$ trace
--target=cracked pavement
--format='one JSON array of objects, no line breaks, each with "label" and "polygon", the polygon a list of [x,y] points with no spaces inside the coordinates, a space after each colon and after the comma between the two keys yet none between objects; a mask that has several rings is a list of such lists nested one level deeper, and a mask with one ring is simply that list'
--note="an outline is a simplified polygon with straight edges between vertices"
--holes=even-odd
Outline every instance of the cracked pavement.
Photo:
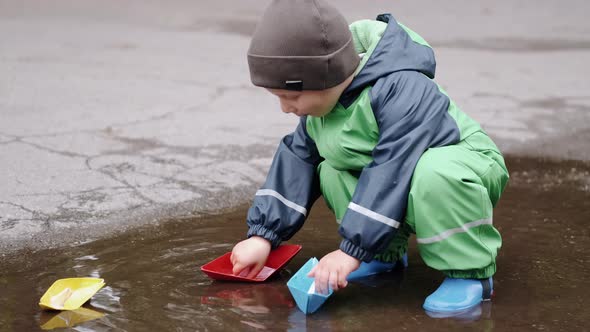
[{"label": "cracked pavement", "polygon": [[[77,244],[136,227],[172,219],[214,213],[248,202],[264,177],[279,139],[293,129],[298,119],[278,112],[278,104],[269,94],[250,85],[245,55],[250,35],[266,2],[240,1],[195,2],[191,1],[129,1],[122,5],[117,1],[85,2],[59,0],[50,3],[0,0],[0,249],[4,252],[24,248],[33,249]],[[437,80],[464,111],[479,121],[505,153],[560,158],[590,160],[590,94],[587,88],[590,57],[590,24],[584,17],[590,6],[585,1],[554,2],[526,0],[517,4],[506,0],[490,3],[467,1],[436,3],[421,1],[395,3],[393,9],[378,1],[359,2],[348,0],[337,3],[349,21],[389,12],[425,37],[434,47],[438,61]]]}]

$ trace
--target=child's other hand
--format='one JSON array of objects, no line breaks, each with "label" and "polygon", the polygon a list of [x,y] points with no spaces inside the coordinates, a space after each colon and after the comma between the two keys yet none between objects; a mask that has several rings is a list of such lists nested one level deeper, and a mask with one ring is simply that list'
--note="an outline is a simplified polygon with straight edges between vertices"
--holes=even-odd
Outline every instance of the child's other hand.
[{"label": "child's other hand", "polygon": [[234,275],[238,275],[244,271],[248,271],[246,277],[249,278],[253,278],[261,271],[265,264],[271,249],[271,243],[267,240],[258,236],[253,236],[236,244],[233,249],[230,259],[233,265],[233,269],[232,271]]},{"label": "child's other hand", "polygon": [[310,272],[307,276],[315,278],[316,293],[327,294],[329,290],[328,287],[330,287],[335,291],[336,291],[347,286],[347,276],[353,271],[359,268],[361,261],[347,254],[340,250],[336,250],[324,256],[314,268]]}]

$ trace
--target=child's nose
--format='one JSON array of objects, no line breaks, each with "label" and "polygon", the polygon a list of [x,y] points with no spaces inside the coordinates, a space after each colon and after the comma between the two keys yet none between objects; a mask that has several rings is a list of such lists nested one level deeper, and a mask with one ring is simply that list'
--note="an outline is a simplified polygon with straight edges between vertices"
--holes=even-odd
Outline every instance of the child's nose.
[{"label": "child's nose", "polygon": [[297,111],[296,108],[290,105],[289,104],[289,103],[281,99],[280,104],[281,108],[284,113],[294,113]]}]

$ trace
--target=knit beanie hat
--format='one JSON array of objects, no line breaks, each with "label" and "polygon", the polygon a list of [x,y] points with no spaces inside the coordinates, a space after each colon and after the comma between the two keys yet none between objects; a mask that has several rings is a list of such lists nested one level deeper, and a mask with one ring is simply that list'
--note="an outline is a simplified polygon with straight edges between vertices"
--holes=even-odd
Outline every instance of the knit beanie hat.
[{"label": "knit beanie hat", "polygon": [[254,85],[269,88],[295,90],[323,90],[340,84],[356,70],[360,60],[355,50],[352,36],[345,18],[333,7],[322,0],[273,0],[258,23],[248,50],[248,58],[251,80]]}]

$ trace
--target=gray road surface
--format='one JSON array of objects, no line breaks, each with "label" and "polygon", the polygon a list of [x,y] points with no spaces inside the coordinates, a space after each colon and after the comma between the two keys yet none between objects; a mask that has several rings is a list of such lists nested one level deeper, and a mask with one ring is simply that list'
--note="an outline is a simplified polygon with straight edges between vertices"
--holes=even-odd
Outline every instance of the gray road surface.
[{"label": "gray road surface", "polygon": [[[246,202],[263,180],[279,138],[294,128],[297,118],[281,113],[274,98],[249,84],[245,54],[250,33],[267,1],[74,1],[0,1],[0,253],[17,249],[74,245],[135,227],[174,218],[208,214]],[[481,122],[505,153],[590,160],[590,83],[590,23],[585,17],[590,8],[588,1],[366,1],[335,1],[350,21],[388,12],[418,32],[435,47],[438,61],[437,79],[463,110]]]}]

